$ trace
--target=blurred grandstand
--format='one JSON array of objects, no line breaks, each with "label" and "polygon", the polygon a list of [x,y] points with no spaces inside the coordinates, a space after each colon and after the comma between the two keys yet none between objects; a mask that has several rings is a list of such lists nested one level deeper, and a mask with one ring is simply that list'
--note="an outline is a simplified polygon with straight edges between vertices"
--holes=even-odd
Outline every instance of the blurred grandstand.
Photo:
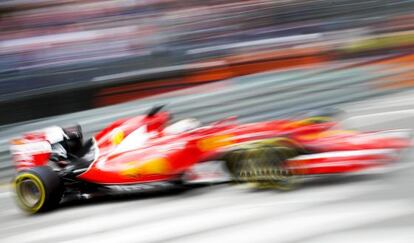
[{"label": "blurred grandstand", "polygon": [[330,1],[324,0],[304,1],[250,0],[238,1],[212,0],[208,1],[138,0],[99,1],[89,0],[35,1],[12,0],[0,2],[0,124],[8,123],[64,113],[117,103],[194,85],[264,71],[341,59],[372,56],[397,55],[409,52],[414,44],[414,13],[414,1],[393,0],[360,1],[344,0]]}]

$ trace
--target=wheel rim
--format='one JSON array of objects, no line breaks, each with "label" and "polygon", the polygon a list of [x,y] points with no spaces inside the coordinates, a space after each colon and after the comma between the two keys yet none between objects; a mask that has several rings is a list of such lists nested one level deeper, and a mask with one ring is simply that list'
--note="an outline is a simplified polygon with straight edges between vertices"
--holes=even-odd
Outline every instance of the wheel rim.
[{"label": "wheel rim", "polygon": [[26,173],[17,176],[15,183],[15,188],[19,205],[25,210],[30,213],[35,213],[41,209],[45,201],[45,190],[42,181],[36,176],[32,174]]},{"label": "wheel rim", "polygon": [[40,190],[36,183],[29,179],[25,179],[20,183],[20,187],[19,189],[21,193],[21,198],[24,204],[28,206],[29,207],[33,207],[40,202],[41,196]]},{"label": "wheel rim", "polygon": [[285,147],[278,147],[264,146],[262,147],[254,147],[246,148],[240,151],[236,151],[229,156],[228,166],[229,170],[236,182],[249,184],[256,188],[263,189],[271,189],[290,190],[296,187],[297,181],[294,175],[284,166],[283,162],[287,159],[293,157],[297,154],[293,149]]}]

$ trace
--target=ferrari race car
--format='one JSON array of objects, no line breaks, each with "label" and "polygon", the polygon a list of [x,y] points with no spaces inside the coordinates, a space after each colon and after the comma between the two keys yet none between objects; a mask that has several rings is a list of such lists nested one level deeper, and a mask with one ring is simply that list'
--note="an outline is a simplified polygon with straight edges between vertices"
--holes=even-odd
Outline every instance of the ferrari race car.
[{"label": "ferrari race car", "polygon": [[245,124],[238,124],[234,116],[205,126],[195,119],[185,119],[169,125],[170,113],[161,111],[162,105],[151,109],[147,114],[115,121],[91,138],[84,140],[80,126],[64,127],[51,127],[27,133],[18,138],[12,140],[10,148],[17,170],[14,182],[17,201],[22,209],[30,213],[42,212],[56,207],[64,198],[77,195],[86,199],[95,193],[106,194],[142,191],[166,184],[183,186],[187,184],[220,181],[232,181],[251,184],[260,187],[271,187],[285,190],[293,188],[305,176],[354,173],[384,166],[398,159],[398,152],[410,144],[410,134],[406,131],[363,132],[332,129],[337,124],[332,117],[322,113],[288,119],[275,120]]}]

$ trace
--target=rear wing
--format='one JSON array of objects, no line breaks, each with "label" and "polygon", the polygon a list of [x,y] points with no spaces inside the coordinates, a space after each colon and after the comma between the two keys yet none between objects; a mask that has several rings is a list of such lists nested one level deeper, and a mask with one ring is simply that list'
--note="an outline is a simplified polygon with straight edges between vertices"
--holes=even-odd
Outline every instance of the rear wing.
[{"label": "rear wing", "polygon": [[47,163],[52,151],[51,144],[45,140],[33,141],[22,138],[14,139],[10,142],[10,151],[14,162],[17,169],[32,168],[30,167],[41,166]]},{"label": "rear wing", "polygon": [[10,152],[13,160],[17,169],[18,170],[39,166],[45,165],[49,160],[50,156],[52,152],[52,144],[59,142],[63,140],[64,134],[62,128],[58,127],[49,127],[44,129],[23,134],[22,136],[11,140],[10,143]]}]

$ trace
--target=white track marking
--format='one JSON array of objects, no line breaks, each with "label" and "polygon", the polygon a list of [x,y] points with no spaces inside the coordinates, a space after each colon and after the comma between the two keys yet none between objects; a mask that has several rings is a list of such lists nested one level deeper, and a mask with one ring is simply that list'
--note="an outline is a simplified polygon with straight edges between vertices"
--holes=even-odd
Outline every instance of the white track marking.
[{"label": "white track marking", "polygon": [[1,192],[0,194],[0,198],[8,198],[12,197],[13,194],[10,192]]},{"label": "white track marking", "polygon": [[388,154],[396,150],[392,149],[366,149],[364,150],[354,150],[326,152],[307,155],[300,155],[292,159],[293,160],[303,160],[325,158],[347,157],[366,155],[379,155]]},{"label": "white track marking", "polygon": [[[205,195],[205,197],[187,201],[187,200],[179,204],[166,204],[164,208],[160,207],[156,207],[156,213],[149,208],[142,212],[137,209],[123,215],[116,215],[113,217],[103,217],[102,220],[95,218],[89,222],[85,222],[85,226],[94,224],[96,228],[91,231],[91,227],[85,229],[76,222],[71,222],[71,225],[63,225],[62,228],[73,227],[78,228],[82,232],[76,231],[81,235],[86,235],[86,239],[80,238],[81,242],[91,237],[97,237],[93,233],[103,232],[107,232],[111,235],[105,235],[105,239],[108,237],[112,240],[120,235],[125,235],[121,242],[129,242],[129,237],[134,236],[128,232],[140,232],[141,238],[149,240],[152,236],[161,237],[155,231],[159,231],[159,227],[172,229],[174,233],[176,229],[182,229],[175,232],[178,234],[189,229],[185,227],[178,227],[178,225],[192,222],[201,229],[207,226],[204,222],[209,219],[213,221],[210,226],[230,223],[242,216],[247,219],[251,217],[256,217],[257,211],[261,211],[265,208],[274,208],[282,214],[327,202],[340,200],[346,198],[367,193],[367,192],[381,188],[381,186],[367,183],[363,183],[356,187],[353,185],[345,185],[337,187],[319,188],[312,190],[300,191],[284,194],[275,194],[275,192],[263,193],[249,193],[245,196],[232,193],[228,196],[224,197],[219,197],[216,195]],[[53,228],[45,230],[44,235],[48,232],[63,232]],[[111,231],[115,225],[123,225],[118,232],[117,230]],[[176,212],[175,216],[163,218],[171,212]],[[147,221],[158,217],[158,221]],[[61,234],[56,234],[57,237],[61,237]],[[66,237],[70,240],[70,234]],[[245,212],[241,216],[238,214]],[[139,224],[136,223],[139,218]],[[132,226],[136,228],[129,229]],[[50,234],[45,236],[50,237]]]},{"label": "white track marking", "polygon": [[343,104],[340,106],[346,110],[355,111],[363,111],[368,110],[372,108],[387,108],[391,107],[395,104],[413,105],[414,101],[414,95],[413,97],[414,92],[411,90],[407,92],[401,92],[385,96],[372,98],[367,100],[359,101],[346,104]]},{"label": "white track marking", "polygon": [[343,232],[327,235],[329,236],[316,237],[318,238],[308,241],[304,241],[304,243],[347,243],[352,242],[375,243],[410,243],[414,242],[414,234],[413,225],[409,225],[399,228],[387,228],[358,230],[356,231],[354,230],[350,232]]},{"label": "white track marking", "polygon": [[325,206],[309,210],[295,212],[281,217],[267,218],[267,219],[238,227],[233,227],[230,229],[219,230],[200,235],[195,234],[194,237],[189,237],[177,240],[177,242],[211,242],[212,239],[219,239],[219,242],[237,242],[241,243],[246,242],[284,242],[299,241],[304,238],[325,234],[335,230],[339,230],[366,224],[372,223],[386,219],[403,215],[414,212],[414,208],[409,201],[402,201],[394,200],[391,201],[347,203]]},{"label": "white track marking", "polygon": [[388,110],[394,110],[391,108],[395,108],[399,107],[401,108],[405,107],[406,108],[413,107],[414,100],[413,96],[408,99],[398,99],[391,101],[392,100],[378,101],[373,101],[373,103],[359,103],[357,107],[353,106],[344,107],[344,109],[349,111],[350,112],[369,112],[373,110],[379,110],[377,109]]},{"label": "white track marking", "polygon": [[[386,123],[391,121],[398,120],[409,117],[414,117],[414,109],[410,109],[408,110],[404,110],[390,111],[377,113],[360,115],[350,117],[350,118],[346,119],[341,122],[342,123],[346,124],[347,123],[359,121],[358,122],[364,121],[368,123],[366,124],[371,124]],[[381,119],[378,118],[383,118]]]},{"label": "white track marking", "polygon": [[[112,213],[105,213],[100,216],[95,215],[91,218],[86,218],[43,228],[4,238],[1,242],[21,242],[44,241],[51,239],[68,239],[80,237],[98,237],[103,232],[116,235],[130,232],[129,227],[136,226],[140,229],[132,229],[131,232],[140,232],[141,237],[151,237],[151,233],[157,230],[159,223],[162,227],[173,228],[181,223],[201,221],[214,215],[219,221],[228,222],[237,219],[236,215],[241,211],[246,212],[244,218],[254,217],[257,213],[250,210],[252,208],[259,211],[263,208],[274,208],[282,213],[326,202],[339,200],[366,193],[384,187],[378,183],[357,183],[331,187],[313,188],[306,190],[289,193],[279,193],[272,191],[268,192],[250,193],[240,188],[227,188],[198,196],[176,200],[160,205],[156,204],[143,205],[131,203],[119,211],[111,210]],[[112,230],[118,226],[120,230]],[[203,223],[198,225],[203,228]],[[159,234],[154,234],[159,238]],[[128,242],[124,240],[118,242]]]},{"label": "white track marking", "polygon": [[[414,115],[414,109],[405,109],[403,110],[392,111],[380,112],[371,114],[367,114],[350,117],[353,118],[373,118],[382,116],[399,115]],[[395,120],[395,117],[391,117],[394,118]]]}]

